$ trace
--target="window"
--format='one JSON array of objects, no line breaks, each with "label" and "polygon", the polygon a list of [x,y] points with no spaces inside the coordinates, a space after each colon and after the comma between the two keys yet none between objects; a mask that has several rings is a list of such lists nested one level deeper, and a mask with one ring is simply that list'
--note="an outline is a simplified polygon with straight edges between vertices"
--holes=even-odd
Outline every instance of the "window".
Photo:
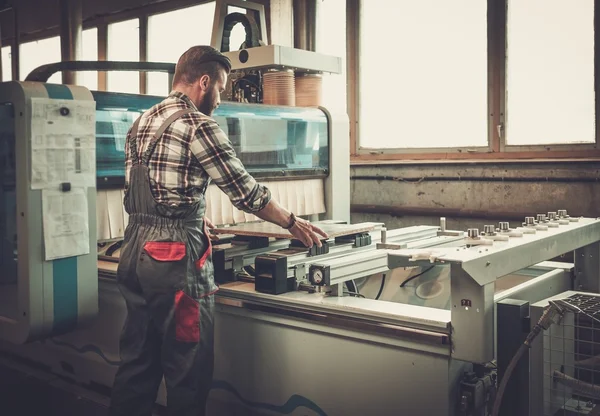
[{"label": "window", "polygon": [[364,148],[397,149],[471,147],[488,145],[487,2],[467,0],[397,0],[393,2],[384,1],[363,1],[361,13],[360,59],[359,147]]},{"label": "window", "polygon": [[[139,56],[140,52],[139,45],[139,19],[133,19],[108,25],[107,57],[109,61],[139,61]],[[113,92],[132,93],[136,94],[139,93],[139,73],[135,71],[125,71],[121,72],[109,71],[107,75],[107,90]],[[174,32],[179,34],[179,25]],[[172,47],[172,45],[165,45],[166,49]]]},{"label": "window", "polygon": [[[186,50],[195,45],[210,44],[215,7],[215,3],[211,2],[183,9],[151,16],[148,19],[148,62],[165,62],[176,63],[179,58]],[[167,74],[157,73],[148,73],[147,94],[163,96],[169,94],[168,78]]]},{"label": "window", "polygon": [[594,46],[594,0],[578,0],[575,8],[572,0],[527,0],[529,1],[508,1],[507,32],[506,97],[506,141],[508,145],[542,145],[595,142]]},{"label": "window", "polygon": [[[61,61],[60,37],[57,36],[49,38],[20,44],[20,70],[19,79],[24,80],[31,71],[42,65],[59,62]],[[62,74],[58,72],[49,77],[48,83],[62,83]]]},{"label": "window", "polygon": [[2,60],[2,81],[8,81],[12,80],[12,51],[11,46],[6,46],[1,48]]},{"label": "window", "polygon": [[341,74],[323,74],[323,92],[322,100],[323,106],[331,110],[347,113],[347,107],[346,42],[346,0],[318,0],[321,1],[319,12],[319,19],[317,23],[317,43],[316,41],[317,52],[342,58],[342,70]]},{"label": "window", "polygon": [[[93,28],[82,31],[82,51],[81,60],[88,61],[94,61],[98,60],[98,49],[97,28]],[[78,84],[92,90],[98,90],[98,73],[95,71],[83,71],[78,73],[77,77],[78,79]]]},{"label": "window", "polygon": [[[62,61],[61,53],[60,36],[24,43],[20,47],[20,79],[24,80],[29,73],[36,68],[43,65]],[[98,54],[97,29],[93,28],[82,31],[82,60],[97,60]],[[97,89],[97,72],[77,72],[78,84],[85,86],[90,89]],[[2,68],[4,79],[8,80],[12,73],[10,47],[2,47]],[[50,77],[48,83],[62,83],[62,72],[57,72]]]}]

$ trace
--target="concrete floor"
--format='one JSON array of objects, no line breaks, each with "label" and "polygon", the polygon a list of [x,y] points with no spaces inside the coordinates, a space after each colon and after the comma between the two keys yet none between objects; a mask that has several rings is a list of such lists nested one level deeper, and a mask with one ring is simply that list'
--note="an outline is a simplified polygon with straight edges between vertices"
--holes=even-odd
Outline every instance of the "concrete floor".
[{"label": "concrete floor", "polygon": [[[0,355],[0,415],[7,416],[72,416],[108,416],[109,397],[105,394],[101,394],[74,384],[68,381],[53,375],[41,369],[37,370],[24,363],[17,361],[12,357]],[[157,409],[154,416],[159,416],[163,413],[161,409]]]},{"label": "concrete floor", "polygon": [[[44,368],[35,367],[19,358],[0,353],[0,416],[108,416],[109,398],[110,393],[108,388],[91,389],[54,375]],[[208,416],[255,416],[255,412],[242,408],[233,408],[226,403],[214,401],[209,401],[206,411]],[[166,416],[167,412],[164,407],[157,405],[152,416]]]}]

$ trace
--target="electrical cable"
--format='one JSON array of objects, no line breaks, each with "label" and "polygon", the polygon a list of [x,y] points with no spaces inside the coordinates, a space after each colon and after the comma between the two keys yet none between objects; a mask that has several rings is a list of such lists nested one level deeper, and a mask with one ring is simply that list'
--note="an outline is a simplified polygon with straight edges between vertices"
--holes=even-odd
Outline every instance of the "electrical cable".
[{"label": "electrical cable", "polygon": [[431,266],[429,267],[423,271],[415,275],[410,277],[400,284],[401,289],[402,288],[409,282],[419,277],[428,272],[436,266]]},{"label": "electrical cable", "polygon": [[348,292],[344,292],[344,294],[347,294],[352,296],[366,298],[365,296],[359,293],[355,292],[347,291]]},{"label": "electrical cable", "polygon": [[378,300],[380,297],[383,291],[385,283],[386,278],[386,274],[384,273],[382,276],[381,285],[378,293],[376,297],[375,296],[375,300]]},{"label": "electrical cable", "polygon": [[113,255],[116,251],[122,247],[123,241],[124,240],[119,240],[111,245],[106,251],[105,254],[107,256],[113,256]]}]

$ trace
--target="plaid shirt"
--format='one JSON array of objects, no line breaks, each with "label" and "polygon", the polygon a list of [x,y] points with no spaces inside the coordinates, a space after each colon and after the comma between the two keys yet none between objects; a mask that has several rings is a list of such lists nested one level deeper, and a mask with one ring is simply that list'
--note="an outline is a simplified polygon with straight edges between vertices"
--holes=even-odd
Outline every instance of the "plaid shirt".
[{"label": "plaid shirt", "polygon": [[[201,113],[187,96],[179,92],[172,92],[166,99],[151,108],[143,114],[138,127],[137,148],[140,160],[154,134],[164,120],[177,111],[186,108],[193,108],[195,112],[182,116],[167,128],[158,142],[148,164],[154,198],[161,203],[178,206],[191,204],[199,200],[211,180],[227,195],[235,207],[245,212],[256,212],[262,210],[272,198],[270,192],[266,187],[259,185],[256,181],[246,170],[236,155],[227,136],[213,119]],[[126,188],[132,164],[129,146],[127,142],[125,147],[126,165]]]}]

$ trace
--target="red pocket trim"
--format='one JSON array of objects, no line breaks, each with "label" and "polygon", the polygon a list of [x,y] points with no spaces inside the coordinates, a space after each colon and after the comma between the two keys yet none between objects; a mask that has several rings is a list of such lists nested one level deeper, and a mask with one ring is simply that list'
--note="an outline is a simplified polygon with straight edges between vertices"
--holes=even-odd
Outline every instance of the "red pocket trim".
[{"label": "red pocket trim", "polygon": [[186,253],[186,248],[185,243],[181,242],[168,242],[150,241],[145,243],[144,248],[147,252],[154,260],[161,261],[177,261],[181,260],[185,257]]},{"label": "red pocket trim", "polygon": [[200,342],[200,314],[199,303],[182,291],[177,291],[175,294],[175,309],[176,331],[176,340],[182,342]]},{"label": "red pocket trim", "polygon": [[202,256],[202,257],[195,262],[196,270],[201,270],[204,266],[209,256],[212,252],[212,243],[206,226],[206,222],[204,222],[204,233],[208,241],[208,245],[207,249]]}]

